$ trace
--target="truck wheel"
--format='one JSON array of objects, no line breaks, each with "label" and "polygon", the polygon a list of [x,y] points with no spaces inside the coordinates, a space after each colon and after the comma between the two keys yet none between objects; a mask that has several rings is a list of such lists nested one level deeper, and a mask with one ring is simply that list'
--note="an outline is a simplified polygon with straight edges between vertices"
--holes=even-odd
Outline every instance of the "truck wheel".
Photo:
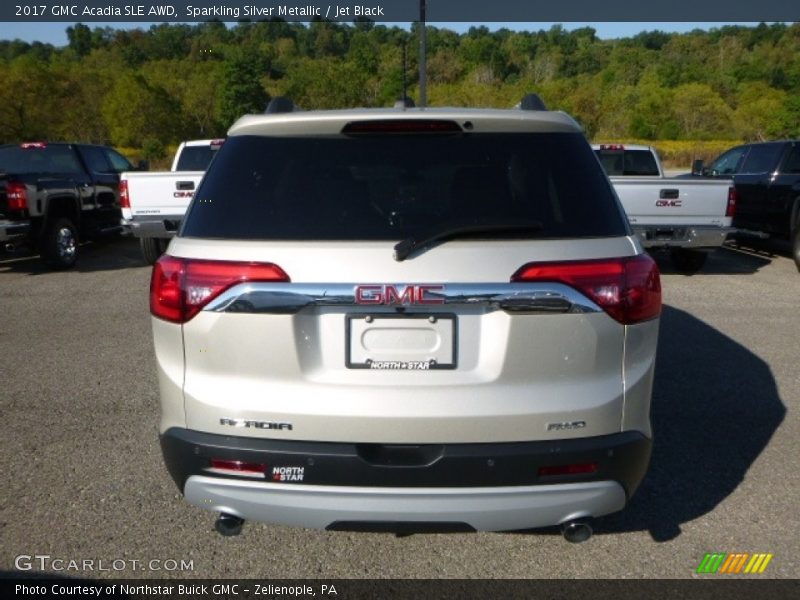
[{"label": "truck wheel", "polygon": [[794,231],[792,235],[792,247],[793,257],[797,268],[800,273],[800,224],[798,224]]},{"label": "truck wheel", "polygon": [[154,264],[167,248],[167,240],[156,238],[147,238],[140,238],[140,247],[144,260],[150,265]]},{"label": "truck wheel", "polygon": [[671,251],[670,257],[673,265],[676,270],[684,274],[694,274],[701,270],[707,259],[707,252],[678,248]]},{"label": "truck wheel", "polygon": [[42,258],[47,265],[55,269],[69,269],[76,263],[78,246],[78,235],[76,227],[70,219],[61,217],[53,220],[45,226],[42,233],[40,250]]}]

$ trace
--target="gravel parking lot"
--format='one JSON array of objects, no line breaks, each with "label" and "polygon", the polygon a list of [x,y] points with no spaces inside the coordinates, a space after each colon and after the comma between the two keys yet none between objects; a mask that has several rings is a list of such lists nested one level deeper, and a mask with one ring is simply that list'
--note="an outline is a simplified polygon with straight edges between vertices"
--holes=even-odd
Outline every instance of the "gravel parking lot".
[{"label": "gravel parking lot", "polygon": [[[755,249],[729,247],[714,253],[700,274],[689,277],[674,273],[662,259],[665,310],[662,320],[653,414],[656,439],[650,473],[626,512],[599,521],[597,534],[587,544],[570,545],[554,530],[497,534],[417,534],[403,538],[388,534],[313,531],[249,523],[238,538],[223,538],[213,531],[213,515],[185,504],[164,468],[157,439],[158,401],[147,298],[150,268],[143,266],[135,240],[123,239],[83,247],[78,267],[68,272],[46,272],[35,257],[0,258],[0,409],[5,421],[0,458],[0,571],[14,571],[18,555],[50,555],[52,559],[117,561],[111,571],[69,572],[73,576],[100,577],[418,578],[691,577],[706,552],[770,552],[775,554],[763,577],[797,577],[800,546],[797,535],[800,439],[800,277],[784,248],[762,243]],[[173,570],[171,561],[191,561],[192,569]]]}]

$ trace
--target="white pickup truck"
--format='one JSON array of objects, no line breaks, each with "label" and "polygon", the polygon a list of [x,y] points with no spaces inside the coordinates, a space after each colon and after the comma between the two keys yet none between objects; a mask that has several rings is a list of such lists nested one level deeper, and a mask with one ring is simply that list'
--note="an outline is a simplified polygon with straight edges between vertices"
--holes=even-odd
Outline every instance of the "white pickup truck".
[{"label": "white pickup truck", "polygon": [[653,147],[641,145],[603,144],[591,146],[608,175],[633,229],[646,248],[669,248],[674,267],[682,272],[697,272],[704,265],[709,251],[722,245],[729,234],[734,231],[732,223],[736,205],[736,192],[732,180],[690,180],[665,177],[657,153]]},{"label": "white pickup truck", "polygon": [[120,203],[122,207],[123,223],[140,241],[141,254],[149,264],[153,264],[165,250],[171,237],[175,235],[194,193],[210,162],[224,140],[194,140],[183,142],[178,148],[169,172],[125,172],[120,175]]}]

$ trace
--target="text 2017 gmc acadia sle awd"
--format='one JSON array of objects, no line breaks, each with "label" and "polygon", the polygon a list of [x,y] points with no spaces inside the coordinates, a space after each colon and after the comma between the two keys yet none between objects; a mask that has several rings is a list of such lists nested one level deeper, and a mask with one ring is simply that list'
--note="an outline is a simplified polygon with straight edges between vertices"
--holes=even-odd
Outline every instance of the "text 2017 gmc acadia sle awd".
[{"label": "text 2017 gmc acadia sle awd", "polygon": [[622,509],[645,474],[651,450],[650,406],[661,301],[659,270],[633,235],[606,176],[577,124],[566,114],[544,110],[538,98],[527,97],[516,110],[416,109],[412,108],[299,112],[282,100],[264,115],[243,116],[234,126],[197,191],[178,235],[153,268],[150,302],[162,407],[161,442],[168,470],[190,504],[220,513],[216,527],[222,534],[237,534],[246,519],[317,528],[512,530],[562,524],[567,539],[578,542],[591,536],[590,519]]}]

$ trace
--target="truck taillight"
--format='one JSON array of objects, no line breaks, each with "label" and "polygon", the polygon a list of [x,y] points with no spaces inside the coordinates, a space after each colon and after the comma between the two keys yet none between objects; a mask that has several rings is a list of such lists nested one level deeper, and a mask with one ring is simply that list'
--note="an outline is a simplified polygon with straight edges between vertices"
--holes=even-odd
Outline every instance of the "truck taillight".
[{"label": "truck taillight", "polygon": [[736,210],[736,205],[738,198],[738,193],[734,186],[730,186],[728,192],[728,197],[726,210],[725,217],[734,217]]},{"label": "truck taillight", "polygon": [[269,263],[239,262],[180,258],[164,255],[155,264],[152,272],[150,290],[150,304],[151,314],[159,318],[176,323],[185,323],[194,317],[201,309],[227,289],[237,284],[245,282],[289,282],[289,277],[279,266]]},{"label": "truck taillight", "polygon": [[7,183],[6,189],[8,210],[12,210],[16,211],[21,210],[25,210],[28,208],[27,199],[27,189],[25,183],[12,181]]},{"label": "truck taillight", "polygon": [[129,195],[128,184],[127,180],[121,180],[119,183],[119,200],[121,208],[130,208],[130,200]]},{"label": "truck taillight", "polygon": [[636,256],[596,260],[529,263],[520,268],[512,277],[511,282],[557,282],[571,286],[584,294],[598,305],[610,316],[622,324],[632,324],[659,317],[661,310],[661,291],[659,270],[654,260],[646,254]]}]

